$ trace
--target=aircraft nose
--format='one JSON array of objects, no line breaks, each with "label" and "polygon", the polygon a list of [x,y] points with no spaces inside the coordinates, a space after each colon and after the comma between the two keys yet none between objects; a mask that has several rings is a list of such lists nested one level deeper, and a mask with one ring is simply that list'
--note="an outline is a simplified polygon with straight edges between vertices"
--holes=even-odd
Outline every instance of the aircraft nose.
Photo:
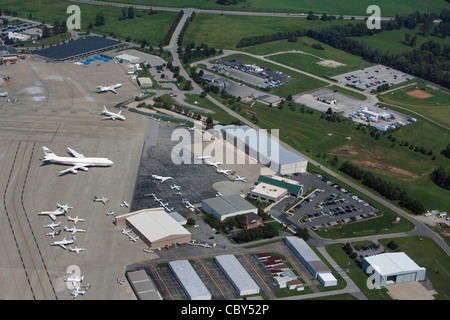
[{"label": "aircraft nose", "polygon": [[113,161],[109,160],[108,163],[110,165],[114,164],[113,163]]}]

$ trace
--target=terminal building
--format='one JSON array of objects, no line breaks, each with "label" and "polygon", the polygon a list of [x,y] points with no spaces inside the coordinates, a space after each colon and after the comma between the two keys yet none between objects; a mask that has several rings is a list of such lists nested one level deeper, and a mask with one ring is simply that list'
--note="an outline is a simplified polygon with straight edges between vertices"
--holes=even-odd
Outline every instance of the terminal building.
[{"label": "terminal building", "polygon": [[191,233],[172,217],[161,208],[154,208],[152,209],[145,209],[129,213],[116,217],[115,222],[118,227],[128,227],[132,229],[134,233],[152,249],[156,249],[160,248],[169,247],[174,244],[189,243],[192,238]]},{"label": "terminal building", "polygon": [[280,144],[279,141],[264,131],[254,129],[248,126],[238,126],[232,125],[226,126],[216,125],[214,129],[219,130],[224,138],[238,149],[243,151],[251,157],[257,160],[277,173],[281,175],[287,175],[297,173],[302,173],[306,172],[307,164],[307,160],[295,153],[289,150]]},{"label": "terminal building", "polygon": [[337,280],[332,274],[330,269],[326,265],[309,246],[303,239],[293,236],[284,238],[286,244],[300,260],[303,264],[313,276],[314,278],[318,279],[321,284],[326,287],[331,286],[337,285]]},{"label": "terminal building", "polygon": [[363,258],[362,263],[362,268],[375,282],[378,286],[382,287],[390,283],[398,283],[414,281],[421,281],[425,279],[426,269],[417,265],[416,263],[403,252],[395,252],[393,253],[384,253]]}]

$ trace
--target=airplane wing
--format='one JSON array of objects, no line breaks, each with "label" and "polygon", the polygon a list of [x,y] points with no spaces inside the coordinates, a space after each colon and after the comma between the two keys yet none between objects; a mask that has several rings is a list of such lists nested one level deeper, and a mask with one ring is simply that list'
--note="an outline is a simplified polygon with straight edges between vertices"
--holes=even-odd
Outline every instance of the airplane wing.
[{"label": "airplane wing", "polygon": [[87,170],[86,166],[84,165],[76,165],[74,166],[59,172],[59,175],[62,175],[69,172],[74,173],[76,174],[78,169]]},{"label": "airplane wing", "polygon": [[77,158],[85,158],[85,156],[83,154],[79,153],[72,149],[68,147],[68,149],[73,156]]},{"label": "airplane wing", "polygon": [[117,94],[117,91],[113,88],[111,88],[110,91],[111,91],[116,94]]}]

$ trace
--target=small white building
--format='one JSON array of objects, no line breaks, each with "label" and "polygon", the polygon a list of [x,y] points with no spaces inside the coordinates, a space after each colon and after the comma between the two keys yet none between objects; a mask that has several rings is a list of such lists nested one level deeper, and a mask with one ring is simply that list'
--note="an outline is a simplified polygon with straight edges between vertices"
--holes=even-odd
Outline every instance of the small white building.
[{"label": "small white building", "polygon": [[132,64],[139,63],[141,58],[127,54],[121,54],[114,57],[117,61],[122,61],[126,63],[134,63]]},{"label": "small white building", "polygon": [[261,201],[277,202],[279,200],[284,197],[288,194],[288,190],[284,188],[268,184],[268,183],[261,182],[251,190],[250,193],[251,196],[256,198]]},{"label": "small white building", "polygon": [[394,253],[384,253],[372,256],[366,257],[363,259],[362,266],[363,270],[373,279],[378,286],[382,287],[390,283],[398,283],[414,281],[421,281],[425,279],[426,269],[417,265],[416,263],[403,252],[396,252]]},{"label": "small white building", "polygon": [[169,268],[172,272],[182,288],[190,300],[211,300],[212,296],[211,294],[188,260],[177,260],[169,262]]}]

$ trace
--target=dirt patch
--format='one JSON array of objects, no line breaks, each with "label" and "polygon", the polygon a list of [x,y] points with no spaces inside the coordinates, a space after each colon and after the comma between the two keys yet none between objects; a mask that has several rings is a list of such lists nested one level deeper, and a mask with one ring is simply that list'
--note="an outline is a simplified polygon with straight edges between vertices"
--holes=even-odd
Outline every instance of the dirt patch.
[{"label": "dirt patch", "polygon": [[345,64],[332,60],[320,60],[322,61],[318,61],[317,64],[321,65],[321,66],[334,68],[338,67],[345,66]]},{"label": "dirt patch", "polygon": [[331,154],[339,155],[344,156],[355,156],[360,154],[355,150],[356,149],[352,146],[347,145],[330,151]]},{"label": "dirt patch", "polygon": [[400,300],[432,300],[436,299],[432,296],[438,293],[434,290],[428,290],[420,283],[416,281],[411,282],[388,284],[386,286],[387,291],[388,289],[388,293],[393,299]]},{"label": "dirt patch", "polygon": [[414,90],[412,91],[406,92],[406,94],[412,97],[420,99],[429,98],[435,96],[425,91],[421,90]]},{"label": "dirt patch", "polygon": [[413,173],[406,170],[402,169],[389,165],[381,163],[374,162],[368,161],[364,161],[352,160],[352,164],[353,163],[362,167],[366,168],[375,169],[393,172],[401,174],[416,179],[421,177],[422,176]]}]

